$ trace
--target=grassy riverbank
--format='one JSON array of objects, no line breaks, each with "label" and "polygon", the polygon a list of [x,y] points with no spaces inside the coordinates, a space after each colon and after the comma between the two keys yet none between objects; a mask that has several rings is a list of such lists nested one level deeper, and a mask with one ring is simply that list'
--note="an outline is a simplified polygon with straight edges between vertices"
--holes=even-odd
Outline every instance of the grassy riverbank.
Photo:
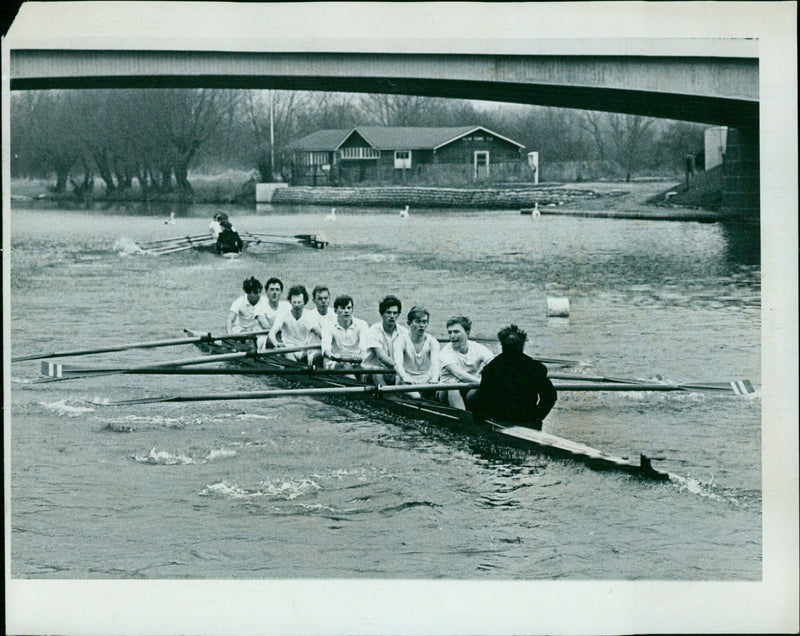
[{"label": "grassy riverbank", "polygon": [[[190,174],[189,181],[192,187],[192,194],[189,202],[196,203],[218,204],[241,203],[250,200],[255,202],[255,182],[251,180],[251,172],[242,170],[229,170],[218,174]],[[55,179],[37,179],[11,178],[11,199],[75,200],[76,196],[69,185],[64,193],[54,193],[52,189],[55,183]],[[178,192],[150,192],[146,197],[137,185],[128,190],[117,190],[108,195],[104,183],[99,177],[95,177],[93,190],[90,199],[96,201],[173,201],[186,200],[186,196]]]}]

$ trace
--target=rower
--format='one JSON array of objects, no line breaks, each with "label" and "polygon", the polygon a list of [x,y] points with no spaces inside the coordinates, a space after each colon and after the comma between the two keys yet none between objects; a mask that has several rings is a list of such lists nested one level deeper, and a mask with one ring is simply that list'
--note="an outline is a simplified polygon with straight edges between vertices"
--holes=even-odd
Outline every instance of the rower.
[{"label": "rower", "polygon": [[[438,340],[425,332],[429,323],[430,315],[429,311],[423,307],[414,306],[407,314],[408,332],[400,334],[393,346],[393,357],[394,365],[397,376],[396,384],[419,384],[438,383],[440,375],[439,346]],[[417,398],[422,397],[420,392],[410,392],[409,396]]]},{"label": "rower", "polygon": [[243,281],[242,288],[245,293],[234,301],[230,308],[226,324],[226,333],[233,334],[254,331],[261,329],[267,330],[269,325],[263,314],[265,299],[261,296],[262,284],[258,279],[251,277]]},{"label": "rower", "polygon": [[[441,378],[442,383],[480,382],[482,369],[495,356],[486,346],[468,339],[471,330],[472,322],[467,316],[457,315],[452,317],[447,321],[446,325],[449,342],[442,347],[440,353],[440,361],[442,369]],[[466,410],[465,401],[471,399],[475,393],[476,389],[440,391],[437,394],[437,398],[453,407]]]},{"label": "rower", "polygon": [[503,351],[484,367],[481,374],[480,387],[467,405],[477,419],[492,419],[498,421],[517,423],[541,431],[543,420],[548,414],[557,400],[557,392],[547,375],[547,367],[523,353],[527,333],[513,324],[503,329],[497,334]]},{"label": "rower", "polygon": [[[311,344],[321,343],[323,325],[333,326],[337,320],[337,315],[334,310],[330,307],[331,296],[329,288],[323,285],[317,285],[312,291],[311,295],[314,306],[308,312],[310,318],[314,320],[316,324],[312,329],[312,333]],[[316,366],[323,366],[322,353],[317,351],[314,356],[313,363]]]},{"label": "rower", "polygon": [[238,233],[234,231],[231,224],[227,219],[222,219],[220,223],[222,230],[219,234],[215,245],[215,249],[218,254],[239,253],[243,247],[243,242]]},{"label": "rower", "polygon": [[347,368],[360,365],[366,354],[365,345],[365,336],[369,326],[364,320],[352,317],[354,304],[352,297],[345,295],[339,295],[334,302],[334,310],[337,316],[337,320],[332,326],[323,324],[322,337],[322,351],[324,368]]},{"label": "rower", "polygon": [[[365,346],[367,355],[364,361],[364,366],[384,368],[388,371],[394,371],[394,364],[392,356],[394,343],[403,332],[408,333],[406,326],[397,325],[397,320],[402,310],[402,305],[400,299],[392,295],[387,295],[379,304],[379,313],[381,320],[370,326],[365,334]],[[389,374],[376,374],[370,377],[376,385],[394,384],[396,378],[393,372]]]},{"label": "rower", "polygon": [[285,299],[281,299],[284,287],[283,283],[278,277],[270,277],[265,284],[265,292],[267,301],[264,306],[264,314],[270,326],[273,324],[278,314],[282,310],[289,310],[291,306],[289,301]]},{"label": "rower", "polygon": [[[290,288],[288,293],[290,308],[279,311],[269,333],[269,340],[273,347],[296,347],[308,345],[311,335],[311,329],[316,323],[304,309],[309,299],[307,289],[302,285],[295,285]],[[290,359],[301,360],[307,356],[306,350],[283,354]],[[277,332],[281,332],[282,344],[277,339]]]}]

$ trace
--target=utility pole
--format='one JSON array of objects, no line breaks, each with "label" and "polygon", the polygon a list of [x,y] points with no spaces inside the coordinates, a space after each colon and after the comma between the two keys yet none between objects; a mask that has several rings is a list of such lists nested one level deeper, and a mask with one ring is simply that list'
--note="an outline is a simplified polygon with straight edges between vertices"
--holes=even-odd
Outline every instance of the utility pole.
[{"label": "utility pole", "polygon": [[273,90],[270,89],[269,94],[270,120],[270,180],[274,182],[274,118],[273,95]]}]

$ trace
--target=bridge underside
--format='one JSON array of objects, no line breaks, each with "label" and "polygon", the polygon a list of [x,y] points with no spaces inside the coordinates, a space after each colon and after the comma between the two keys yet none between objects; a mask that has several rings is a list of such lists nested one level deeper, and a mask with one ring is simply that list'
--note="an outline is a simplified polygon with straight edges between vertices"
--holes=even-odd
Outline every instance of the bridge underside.
[{"label": "bridge underside", "polygon": [[339,53],[124,50],[16,49],[11,51],[10,90],[60,89],[189,88],[271,89],[419,95],[537,105],[628,114],[726,126],[740,131],[727,158],[725,208],[740,216],[757,215],[759,195],[758,154],[759,102],[759,69],[757,57],[605,55],[511,55]]},{"label": "bridge underside", "polygon": [[18,78],[10,80],[12,90],[66,88],[198,88],[271,89],[424,95],[434,97],[472,99],[621,113],[736,127],[758,127],[758,103],[748,100],[633,90],[545,84],[414,78],[304,76],[300,77],[239,75],[233,76],[201,75],[162,75]]}]

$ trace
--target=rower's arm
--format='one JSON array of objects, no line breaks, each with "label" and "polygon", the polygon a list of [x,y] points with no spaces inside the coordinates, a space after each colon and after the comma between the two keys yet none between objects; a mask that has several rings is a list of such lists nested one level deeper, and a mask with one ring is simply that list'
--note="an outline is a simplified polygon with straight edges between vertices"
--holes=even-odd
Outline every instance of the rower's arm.
[{"label": "rower's arm", "polygon": [[406,384],[410,383],[408,376],[406,375],[403,363],[404,357],[404,345],[401,339],[398,337],[393,346],[393,359],[395,371],[400,380]]},{"label": "rower's arm", "polygon": [[480,382],[480,376],[471,374],[465,371],[455,363],[448,364],[442,368],[446,370],[457,379],[463,382]]},{"label": "rower's arm", "polygon": [[269,340],[275,348],[280,346],[277,340],[277,334],[283,326],[283,315],[278,315],[275,320],[275,321],[270,329],[268,336]]},{"label": "rower's arm", "polygon": [[230,311],[227,318],[226,327],[226,333],[231,334],[237,315],[235,311]]},{"label": "rower's arm", "polygon": [[322,329],[321,334],[321,352],[324,357],[331,358],[332,354],[332,332],[328,329]]},{"label": "rower's arm", "polygon": [[431,345],[431,382],[435,383],[439,382],[441,373],[441,365],[439,356],[440,352],[440,346],[437,339],[433,338]]},{"label": "rower's arm", "polygon": [[373,353],[376,357],[382,364],[388,368],[393,369],[395,365],[393,359],[384,352],[380,346],[375,346],[368,349],[367,353]]}]

